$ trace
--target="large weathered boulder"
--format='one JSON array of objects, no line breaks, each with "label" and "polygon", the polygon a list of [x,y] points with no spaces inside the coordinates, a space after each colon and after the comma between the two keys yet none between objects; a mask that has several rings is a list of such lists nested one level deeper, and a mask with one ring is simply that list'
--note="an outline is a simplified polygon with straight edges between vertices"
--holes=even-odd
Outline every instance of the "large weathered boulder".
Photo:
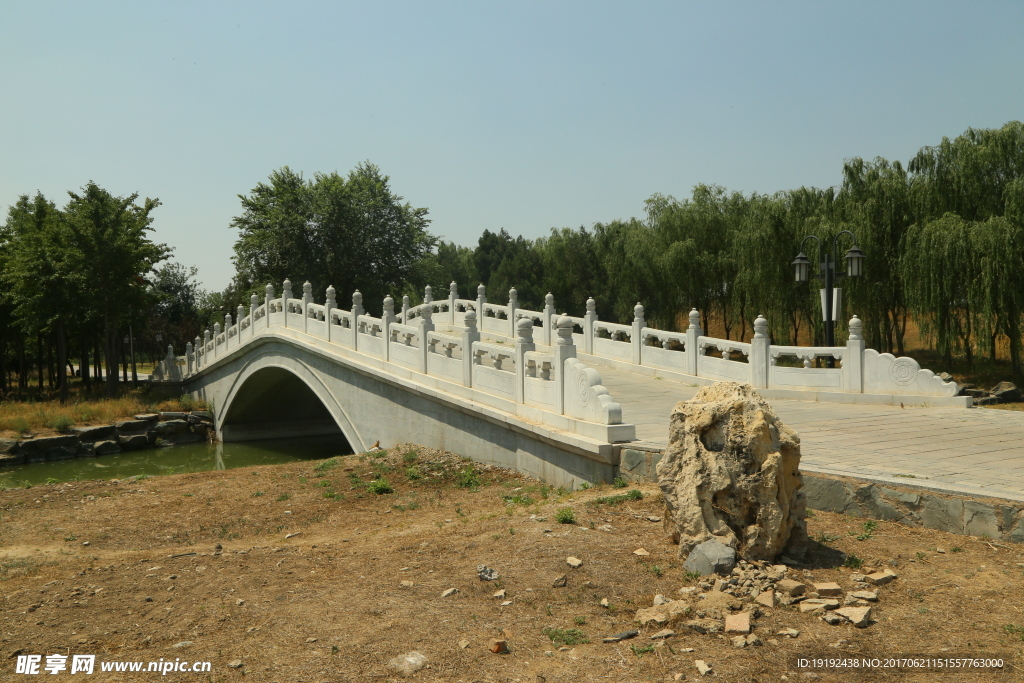
[{"label": "large weathered boulder", "polygon": [[671,416],[668,448],[657,467],[658,481],[667,506],[666,529],[680,546],[679,555],[686,558],[694,547],[710,539],[734,548],[742,559],[771,560],[784,551],[789,557],[802,558],[806,551],[807,538],[805,516],[806,506],[799,469],[800,452],[798,435],[779,420],[768,403],[749,386],[732,382],[722,382],[702,388],[693,399],[676,404]]}]

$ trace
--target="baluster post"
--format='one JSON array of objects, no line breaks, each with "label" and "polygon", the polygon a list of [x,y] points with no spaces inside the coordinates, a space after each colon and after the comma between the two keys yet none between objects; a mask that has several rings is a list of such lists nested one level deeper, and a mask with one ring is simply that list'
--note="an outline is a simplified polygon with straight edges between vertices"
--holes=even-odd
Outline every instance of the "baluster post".
[{"label": "baluster post", "polygon": [[403,295],[402,305],[401,320],[402,324],[408,324],[408,312],[410,307],[411,301],[409,295]]},{"label": "baluster post", "polygon": [[700,314],[694,307],[689,314],[689,325],[686,332],[686,341],[685,346],[687,374],[694,376],[698,376],[700,350],[698,348],[698,338],[703,335],[703,331],[700,326]]},{"label": "baluster post", "polygon": [[598,316],[596,310],[596,302],[591,296],[586,303],[586,312],[584,316],[583,334],[584,338],[584,353],[593,355],[594,325],[598,320]]},{"label": "baluster post", "polygon": [[457,284],[454,280],[450,283],[449,290],[449,324],[454,327],[455,323],[456,301],[458,297],[458,291]]},{"label": "baluster post", "polygon": [[567,359],[576,357],[576,349],[572,335],[573,322],[566,313],[557,319],[556,326],[557,339],[554,348],[554,366],[556,386],[556,403],[555,410],[556,414],[564,414],[566,388],[565,383],[566,372],[565,363]]},{"label": "baluster post", "polygon": [[636,365],[642,365],[642,350],[643,343],[642,334],[643,329],[646,325],[644,316],[645,312],[644,308],[639,301],[634,308],[634,317],[632,325],[631,343],[632,363]]},{"label": "baluster post", "polygon": [[517,332],[514,361],[515,365],[515,374],[514,385],[516,402],[520,404],[525,403],[525,371],[526,367],[525,354],[536,349],[533,339],[534,326],[532,318],[522,317],[517,320]]},{"label": "baluster post", "polygon": [[518,307],[518,292],[514,287],[509,290],[507,333],[507,336],[514,339],[517,333],[516,326],[516,316],[515,314]]},{"label": "baluster post", "polygon": [[186,368],[187,376],[191,376],[193,372],[194,358],[193,346],[191,342],[187,342],[185,348]]},{"label": "baluster post", "polygon": [[768,323],[762,314],[758,316],[754,323],[754,335],[751,341],[750,352],[748,359],[749,369],[751,377],[751,383],[754,388],[768,388],[770,379],[770,338],[768,334]]},{"label": "baluster post", "polygon": [[205,354],[205,349],[201,346],[203,342],[201,337],[197,335],[194,340],[194,347],[193,345],[195,360],[195,367],[198,372],[202,359]]},{"label": "baluster post", "polygon": [[274,290],[273,285],[268,283],[265,289],[265,313],[266,327],[269,328],[271,319],[271,302],[274,298]]},{"label": "baluster post", "polygon": [[473,350],[473,343],[480,341],[480,334],[477,327],[477,312],[472,309],[467,310],[464,318],[465,324],[465,328],[462,333],[463,369],[463,385],[467,387],[472,387],[472,373],[474,361]]},{"label": "baluster post", "polygon": [[396,322],[396,317],[394,311],[394,300],[390,294],[384,298],[381,320],[382,320],[382,332],[383,336],[382,345],[382,357],[385,362],[390,362],[390,328],[391,324]]},{"label": "baluster post", "polygon": [[214,357],[215,359],[220,357],[220,353],[218,347],[217,340],[221,333],[221,324],[218,322],[214,324],[213,335],[213,341]]},{"label": "baluster post", "polygon": [[482,329],[483,323],[485,317],[485,304],[487,303],[486,288],[484,284],[480,283],[477,288],[476,308],[478,328]]},{"label": "baluster post", "polygon": [[552,345],[552,332],[553,322],[557,314],[554,305],[554,296],[549,292],[545,297],[545,305],[543,310],[542,329],[542,343],[546,346]]},{"label": "baluster post", "polygon": [[325,306],[327,327],[326,328],[326,340],[330,343],[332,336],[332,310],[337,307],[336,296],[336,291],[333,285],[327,288]]},{"label": "baluster post", "polygon": [[353,350],[358,350],[358,344],[359,318],[365,312],[362,305],[362,293],[357,289],[352,296],[352,308],[351,312],[352,326],[352,346]]},{"label": "baluster post", "polygon": [[432,306],[425,306],[421,308],[421,314],[419,318],[419,342],[420,346],[419,353],[419,362],[420,373],[427,374],[428,333],[434,331],[434,325],[432,321]]},{"label": "baluster post", "polygon": [[258,296],[254,294],[250,296],[250,304],[249,317],[250,321],[249,332],[250,339],[254,336],[256,319],[255,314],[258,308],[259,302]]},{"label": "baluster post", "polygon": [[863,323],[855,314],[849,322],[849,335],[844,356],[841,365],[844,378],[845,390],[852,393],[863,393],[863,356],[865,349],[865,341],[863,337]]},{"label": "baluster post", "polygon": [[313,300],[311,283],[307,280],[303,285],[302,309],[303,319],[303,332],[308,334],[309,305]]},{"label": "baluster post", "polygon": [[290,279],[285,279],[283,286],[282,300],[284,320],[283,325],[288,328],[289,316],[289,303],[292,298],[292,284]]}]

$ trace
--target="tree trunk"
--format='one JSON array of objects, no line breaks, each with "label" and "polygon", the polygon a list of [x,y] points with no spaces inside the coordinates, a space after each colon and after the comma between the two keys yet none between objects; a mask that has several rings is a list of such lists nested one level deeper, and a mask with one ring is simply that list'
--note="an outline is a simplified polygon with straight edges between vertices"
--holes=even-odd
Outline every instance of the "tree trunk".
[{"label": "tree trunk", "polygon": [[46,362],[48,379],[48,385],[51,396],[55,389],[56,371],[54,365],[53,345],[50,340],[47,340],[46,347],[47,358]]},{"label": "tree trunk", "polygon": [[83,336],[80,342],[80,374],[82,383],[87,390],[91,387],[91,373],[89,353],[87,344]]},{"label": "tree trunk", "polygon": [[41,394],[44,389],[44,359],[42,334],[40,332],[37,336],[37,357],[38,379],[38,389]]},{"label": "tree trunk", "polygon": [[24,336],[19,334],[18,339],[18,351],[19,369],[18,394],[20,399],[23,392],[27,391],[28,383],[28,372],[26,356],[25,341]]},{"label": "tree trunk", "polygon": [[57,365],[59,369],[58,380],[61,404],[66,403],[68,398],[67,355],[66,344],[62,320],[59,317],[56,323],[57,351]]},{"label": "tree trunk", "polygon": [[125,347],[119,335],[115,341],[118,345],[119,356],[122,368],[122,380],[126,385],[128,382],[128,359]]},{"label": "tree trunk", "polygon": [[0,396],[6,395],[8,383],[6,358],[7,348],[6,338],[2,340],[0,340]]},{"label": "tree trunk", "polygon": [[93,343],[94,349],[94,356],[93,360],[94,366],[94,376],[97,380],[98,383],[102,383],[103,379],[101,355],[101,347],[99,338],[96,338]]},{"label": "tree trunk", "polygon": [[108,397],[112,398],[116,396],[117,390],[118,371],[115,340],[109,313],[104,313],[104,333],[105,347],[104,351],[106,368],[106,392]]}]

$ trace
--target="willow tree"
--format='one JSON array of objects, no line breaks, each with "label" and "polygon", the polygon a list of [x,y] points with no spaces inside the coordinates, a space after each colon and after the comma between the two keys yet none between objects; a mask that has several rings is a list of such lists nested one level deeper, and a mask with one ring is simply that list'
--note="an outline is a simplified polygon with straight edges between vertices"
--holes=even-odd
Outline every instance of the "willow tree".
[{"label": "willow tree", "polygon": [[973,224],[952,213],[947,213],[942,218],[910,226],[905,234],[901,273],[905,286],[908,303],[924,333],[933,337],[937,348],[947,363],[951,362],[954,352],[964,354],[970,363],[973,358],[973,336],[977,321],[977,312],[974,307],[976,293],[971,281],[977,274],[977,256],[972,232]]},{"label": "willow tree", "polygon": [[859,281],[848,280],[843,283],[850,312],[856,312],[863,322],[865,335],[872,347],[890,352],[903,353],[908,314],[899,270],[903,236],[912,221],[908,175],[899,162],[890,163],[882,157],[868,163],[858,157],[844,163],[843,174],[844,181],[840,193],[842,215],[867,256],[864,275]]}]

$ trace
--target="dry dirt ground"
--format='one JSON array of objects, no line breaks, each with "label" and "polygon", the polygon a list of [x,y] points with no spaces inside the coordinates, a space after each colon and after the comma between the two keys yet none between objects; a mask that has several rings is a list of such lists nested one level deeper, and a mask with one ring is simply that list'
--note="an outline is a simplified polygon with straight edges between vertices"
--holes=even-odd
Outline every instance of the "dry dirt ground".
[{"label": "dry dirt ground", "polygon": [[[806,566],[789,570],[789,577],[806,582],[834,581],[849,590],[853,572],[890,566],[900,577],[879,589],[870,627],[833,626],[788,606],[765,608],[752,624],[765,645],[737,650],[723,634],[699,634],[669,623],[676,633],[657,648],[649,636],[663,626],[637,627],[633,616],[659,593],[675,600],[681,588],[694,585],[656,518],[664,513],[656,486],[601,487],[569,494],[507,470],[480,468],[447,454],[407,446],[385,452],[321,461],[115,482],[79,482],[0,491],[0,681],[34,680],[15,672],[19,655],[96,654],[94,675],[60,673],[61,679],[101,681],[383,681],[401,678],[386,667],[390,659],[414,650],[428,661],[410,680],[543,682],[698,680],[697,659],[714,667],[706,681],[1021,681],[1024,668],[1024,548],[886,523],[865,527],[864,520],[818,512],[807,521],[815,546]],[[888,658],[907,656],[1002,658],[1007,668],[995,673],[881,668]],[[102,673],[100,662],[161,661],[211,662],[208,673]],[[879,669],[800,669],[797,657],[879,658]],[[637,629],[637,637],[617,643],[602,643],[606,636]],[[509,654],[493,654],[488,647],[493,638],[508,640]],[[497,570],[496,582],[477,578],[479,564]],[[639,489],[644,498],[596,501]],[[785,627],[799,630],[796,639],[776,635]],[[575,570],[566,563],[570,556],[583,561]],[[552,585],[564,573],[567,586]]]}]

